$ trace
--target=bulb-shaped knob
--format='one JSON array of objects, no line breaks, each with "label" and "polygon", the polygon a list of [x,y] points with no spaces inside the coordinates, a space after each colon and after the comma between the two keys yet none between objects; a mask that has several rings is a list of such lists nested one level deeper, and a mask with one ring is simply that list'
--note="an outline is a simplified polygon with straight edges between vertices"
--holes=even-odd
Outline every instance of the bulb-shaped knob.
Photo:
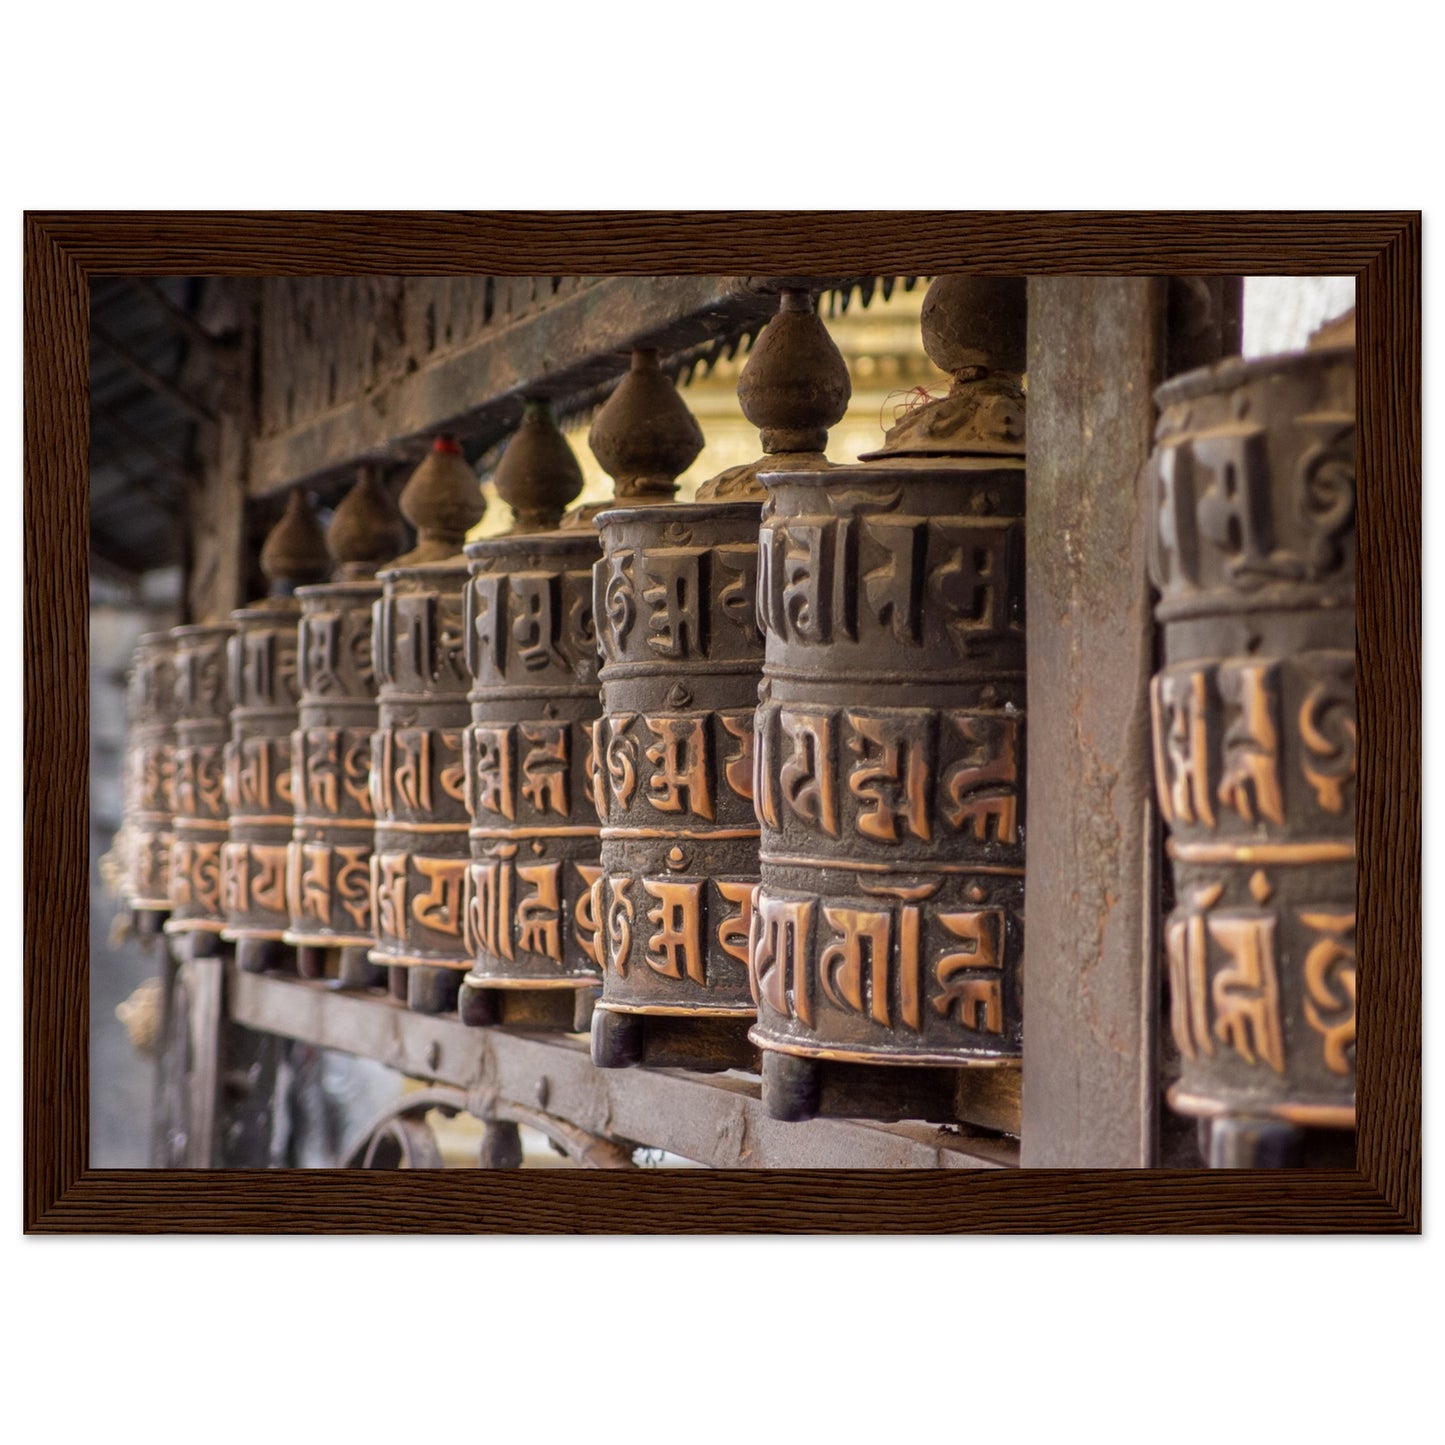
[{"label": "bulb-shaped knob", "polygon": [[578,460],[555,421],[550,402],[539,399],[527,399],[522,420],[506,448],[495,472],[496,491],[516,515],[512,533],[527,534],[555,530],[568,504],[580,494],[584,481]]},{"label": "bulb-shaped knob", "polygon": [[676,493],[676,480],[701,452],[704,442],[702,431],[673,382],[660,370],[656,349],[634,349],[630,369],[594,419],[588,436],[589,446],[606,472],[613,478],[616,498],[630,502],[670,500]]}]

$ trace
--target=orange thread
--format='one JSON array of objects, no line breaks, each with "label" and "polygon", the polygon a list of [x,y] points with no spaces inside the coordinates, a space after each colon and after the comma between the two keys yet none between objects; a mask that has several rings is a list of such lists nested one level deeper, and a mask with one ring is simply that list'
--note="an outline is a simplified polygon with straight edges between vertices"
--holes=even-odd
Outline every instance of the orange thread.
[{"label": "orange thread", "polygon": [[879,423],[880,428],[886,431],[888,427],[884,420],[884,413],[895,398],[901,397],[905,399],[893,406],[893,424],[895,425],[908,413],[937,399],[926,387],[920,386],[895,390],[886,395],[880,408]]}]

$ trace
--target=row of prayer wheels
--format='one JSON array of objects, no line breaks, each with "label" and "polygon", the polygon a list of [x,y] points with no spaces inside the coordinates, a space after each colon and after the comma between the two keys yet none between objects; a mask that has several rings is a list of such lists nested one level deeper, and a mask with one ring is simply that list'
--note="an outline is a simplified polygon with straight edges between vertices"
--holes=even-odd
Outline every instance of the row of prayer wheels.
[{"label": "row of prayer wheels", "polygon": [[[741,410],[761,431],[763,457],[706,482],[691,505],[672,500],[704,437],[654,352],[642,351],[593,424],[588,442],[615,484],[616,504],[568,511],[582,474],[545,401],[530,401],[495,477],[517,520],[510,534],[463,544],[484,508],[475,476],[453,441],[439,439],[400,497],[418,544],[400,558],[401,529],[374,477],[363,475],[323,535],[298,488],[261,555],[274,595],[220,623],[145,637],[134,665],[126,825],[129,902],[202,951],[233,943],[241,969],[294,968],[482,1025],[590,1032],[596,1064],[760,1070],[769,1111],[792,1120],[824,1114],[951,1119],[977,1070],[1017,1070],[1023,1031],[1025,775],[1025,284],[1018,279],[939,278],[922,308],[925,350],[955,380],[949,393],[912,409],[858,465],[833,465],[824,447],[852,392],[846,367],[805,291],[784,291],[739,380]],[[1154,687],[1158,785],[1179,875],[1179,911],[1166,928],[1172,1017],[1185,1068],[1175,1105],[1208,1112],[1341,1124],[1353,1095],[1353,1038],[1339,1024],[1346,901],[1353,910],[1344,785],[1353,774],[1352,609],[1352,433],[1344,440],[1347,355],[1176,382],[1162,394],[1157,564],[1168,663]],[[1264,753],[1280,744],[1280,707],[1299,712],[1303,776],[1335,841],[1327,860],[1284,804],[1298,778],[1270,789]],[[1348,1055],[1348,1078],[1295,1057],[1305,1032],[1332,1007],[1329,1060]],[[1273,1025],[1259,1024],[1248,963],[1299,974],[1272,994]],[[1229,801],[1235,841],[1193,841]],[[1271,479],[1288,457],[1300,494]],[[1314,438],[1307,462],[1288,451],[1301,431]]]}]

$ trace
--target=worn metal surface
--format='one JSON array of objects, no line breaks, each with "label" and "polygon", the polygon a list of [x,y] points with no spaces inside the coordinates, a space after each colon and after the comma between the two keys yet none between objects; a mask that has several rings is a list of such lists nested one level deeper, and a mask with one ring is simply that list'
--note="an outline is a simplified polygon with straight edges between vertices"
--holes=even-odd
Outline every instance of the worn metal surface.
[{"label": "worn metal surface", "polygon": [[472,685],[465,751],[470,843],[467,988],[516,990],[593,989],[600,979],[595,924],[589,892],[598,874],[599,837],[589,774],[592,726],[600,711],[592,601],[592,565],[600,552],[595,532],[556,532],[482,540],[469,545],[464,624]]},{"label": "worn metal surface", "polygon": [[1176,905],[1164,928],[1172,1033],[1182,1064],[1170,1101],[1185,1114],[1270,1117],[1296,1124],[1347,1127],[1354,1125],[1355,961],[1355,366],[1351,347],[1248,362],[1236,360],[1174,378],[1157,392],[1162,414],[1150,469],[1151,574],[1158,590],[1165,662],[1151,689],[1154,765],[1160,813],[1167,827]]},{"label": "worn metal surface", "polygon": [[471,678],[464,659],[462,593],[468,572],[463,560],[392,568],[379,575],[384,590],[373,620],[373,664],[378,686],[378,727],[372,740],[371,782],[375,829],[371,868],[375,945],[370,956],[374,963],[401,967],[428,966],[462,971],[472,962],[465,940],[465,898],[469,835],[461,739],[468,720],[467,689]]},{"label": "worn metal surface", "polygon": [[301,608],[297,650],[300,693],[292,749],[294,813],[289,863],[290,893],[285,941],[301,947],[370,947],[374,942],[370,877],[374,822],[370,785],[371,739],[377,723],[376,685],[372,659],[372,609],[383,593],[379,583],[360,581],[299,588],[296,595]]},{"label": "worn metal surface", "polygon": [[230,624],[181,626],[170,631],[176,643],[176,739],[174,785],[173,840],[169,879],[171,914],[165,925],[166,933],[219,934],[226,922],[222,886],[222,851],[227,837],[227,808],[224,783],[224,748],[229,736],[229,682],[225,648],[234,628]]},{"label": "worn metal surface", "polygon": [[1024,695],[1022,591],[1023,462],[1018,456],[950,463],[873,463],[821,473],[764,473],[769,499],[760,541],[759,611],[768,643],[757,718],[756,809],[762,826],[761,877],[751,951],[759,1005],[755,1040],[783,1053],[840,1061],[955,1064],[999,1062],[1017,1056],[1020,1038],[1023,864],[1020,795]]},{"label": "worn metal surface", "polygon": [[1028,1026],[1024,1034],[1022,1163],[1032,1166],[1105,1167],[1147,1166],[1153,1162],[1158,1069],[1152,1030],[1155,1002],[1153,899],[1157,885],[1148,739],[1147,687],[1154,654],[1145,558],[1150,513],[1142,471],[1153,429],[1152,393],[1162,362],[1166,285],[1152,278],[1047,277],[1029,280],[1029,455],[1027,631],[1030,705],[1028,890],[1029,910]]},{"label": "worn metal surface", "polygon": [[719,1014],[750,1018],[755,1013],[747,976],[747,942],[757,881],[758,826],[753,810],[753,721],[762,648],[755,613],[759,500],[612,510],[597,518],[605,555],[596,570],[604,717],[595,725],[593,791],[603,824],[602,873],[593,910],[606,931],[605,1011]]},{"label": "worn metal surface", "polygon": [[383,592],[374,578],[377,567],[405,548],[405,532],[400,515],[372,468],[364,467],[329,523],[326,537],[335,579],[295,591],[301,611],[297,639],[298,704],[296,729],[291,739],[294,811],[288,858],[288,926],[283,941],[298,947],[298,968],[305,976],[318,976],[331,967],[350,985],[377,982],[378,970],[365,959],[374,940],[370,875],[374,822],[370,785],[371,740],[379,718],[372,650],[372,613]]},{"label": "worn metal surface", "polygon": [[[623,372],[633,347],[653,347],[669,358],[761,327],[775,308],[781,277],[606,277],[540,278],[548,292],[530,291],[510,315],[497,313],[495,291],[534,278],[378,278],[374,283],[416,292],[398,304],[415,309],[393,344],[385,339],[391,311],[383,309],[382,350],[399,359],[394,370],[375,371],[373,333],[353,346],[338,332],[339,357],[327,356],[328,327],[312,327],[304,347],[264,319],[274,309],[291,317],[286,327],[303,326],[306,310],[299,293],[331,286],[365,287],[366,281],[335,278],[273,279],[267,286],[289,288],[262,305],[262,356],[274,359],[263,371],[268,386],[284,388],[296,358],[309,355],[316,380],[299,407],[280,394],[266,404],[267,430],[251,446],[247,486],[252,497],[271,493],[296,480],[320,478],[366,457],[417,457],[437,429],[456,434],[472,457],[505,438],[518,423],[526,396],[571,401],[600,393]],[[335,393],[328,360],[355,371],[349,395]],[[818,287],[848,286],[871,277],[813,277]],[[467,311],[447,337],[444,326],[455,304]],[[494,293],[493,315],[480,325],[489,287]],[[372,312],[359,303],[353,309],[371,325]],[[430,297],[422,295],[427,286],[446,289]],[[568,283],[553,291],[553,279]]]},{"label": "worn metal surface", "polygon": [[[745,981],[746,941],[756,880],[757,831],[751,805],[751,714],[762,650],[752,608],[760,490],[743,467],[740,494],[757,500],[672,507],[676,478],[701,450],[704,436],[650,352],[634,354],[634,366],[595,421],[588,441],[631,506],[602,512],[595,519],[606,553],[593,570],[603,709],[593,731],[591,792],[603,829],[602,872],[593,889],[592,912],[598,923],[605,989],[591,1028],[593,1060],[606,1068],[667,1061],[714,1069],[755,1064],[745,1030],[753,1012]],[[755,369],[759,352],[774,352],[775,321],[765,331],[748,366]]]},{"label": "worn metal surface", "polygon": [[125,851],[124,898],[133,910],[164,913],[170,909],[169,873],[174,802],[174,774],[176,735],[175,640],[168,632],[145,634],[139,639],[128,683],[127,702],[127,734],[122,766],[122,833]]},{"label": "worn metal surface", "polygon": [[759,608],[768,647],[757,717],[757,812],[762,825],[761,880],[751,942],[765,1102],[780,1119],[857,1115],[880,1119],[982,1120],[1018,1132],[1017,1056],[1021,1023],[1024,702],[1022,588],[1024,290],[1020,279],[943,277],[934,281],[923,306],[923,340],[930,359],[955,378],[949,394],[910,408],[863,467],[820,471],[783,459],[761,472],[769,493],[760,542]]},{"label": "worn metal surface", "polygon": [[1016,1163],[1016,1150],[1007,1142],[965,1131],[912,1124],[881,1126],[856,1121],[819,1119],[802,1126],[771,1120],[761,1103],[757,1080],[735,1076],[702,1076],[674,1070],[598,1070],[591,1065],[585,1041],[561,1035],[531,1035],[511,1030],[466,1028],[456,1017],[417,1015],[393,1000],[346,994],[323,983],[230,971],[227,976],[228,1017],[242,1026],[377,1060],[410,1075],[466,1090],[468,1109],[479,1117],[508,1118],[512,1106],[534,1108],[544,1085],[547,1114],[593,1134],[660,1149],[717,1168],[995,1168]]},{"label": "worn metal surface", "polygon": [[289,923],[287,866],[294,814],[291,737],[296,725],[299,688],[297,673],[297,625],[300,607],[293,597],[277,598],[232,614],[234,630],[228,644],[231,701],[231,734],[225,746],[225,787],[229,818],[228,840],[223,851],[222,884],[227,925],[223,937],[246,946],[279,942]]}]

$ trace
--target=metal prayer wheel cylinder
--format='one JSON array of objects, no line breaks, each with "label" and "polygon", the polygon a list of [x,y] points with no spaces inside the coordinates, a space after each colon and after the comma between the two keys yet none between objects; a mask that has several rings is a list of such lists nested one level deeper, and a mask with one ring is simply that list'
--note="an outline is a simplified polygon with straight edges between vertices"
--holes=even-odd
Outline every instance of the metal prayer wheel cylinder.
[{"label": "metal prayer wheel cylinder", "polygon": [[760,501],[736,501],[607,510],[596,519],[604,551],[595,573],[604,716],[594,725],[592,792],[602,824],[601,870],[592,911],[604,930],[606,966],[600,1012],[745,1020],[756,1016],[747,971],[748,939],[758,881],[758,826],[753,804],[753,727],[763,652],[756,611]]},{"label": "metal prayer wheel cylinder", "polygon": [[[529,1007],[539,1023],[558,1022],[570,1028],[601,980],[597,925],[592,910],[592,891],[599,875],[599,825],[592,799],[592,728],[600,713],[591,570],[601,548],[591,529],[496,537],[466,546],[470,574],[465,595],[466,656],[473,681],[464,753],[470,834],[467,944],[471,966],[465,979],[463,1015],[474,1022],[478,1007],[502,1022],[522,1022]],[[473,991],[497,991],[485,1006]],[[537,993],[554,993],[550,1004]]]},{"label": "metal prayer wheel cylinder", "polygon": [[807,472],[763,472],[769,496],[760,533],[757,602],[767,652],[756,720],[754,802],[761,829],[761,884],[753,914],[749,952],[759,1018],[751,1037],[768,1051],[810,1059],[872,1064],[992,1065],[1014,1062],[1021,1049],[1024,735],[1023,458],[1003,455],[931,462],[907,460]]},{"label": "metal prayer wheel cylinder", "polygon": [[378,687],[378,725],[372,739],[370,778],[375,822],[371,877],[374,941],[371,962],[407,970],[408,1000],[420,1010],[434,1012],[446,1008],[472,958],[466,932],[466,894],[469,857],[463,738],[469,718],[467,695],[470,678],[464,657],[463,594],[468,571],[461,560],[389,568],[378,575],[384,594],[375,604],[372,633],[373,665]]},{"label": "metal prayer wheel cylinder", "polygon": [[1151,686],[1154,767],[1160,812],[1168,828],[1175,905],[1164,926],[1170,1017],[1181,1073],[1169,1096],[1176,1111],[1202,1118],[1222,1117],[1225,1129],[1273,1120],[1292,1125],[1346,1127],[1354,1125],[1355,961],[1355,371],[1353,350],[1336,348],[1250,361],[1233,360],[1169,380],[1156,394],[1162,412],[1149,469],[1153,501],[1150,567],[1158,592],[1164,664]]},{"label": "metal prayer wheel cylinder", "polygon": [[123,778],[125,851],[124,896],[129,908],[141,912],[158,913],[170,911],[169,876],[174,800],[175,729],[176,717],[175,656],[176,640],[167,632],[144,634],[138,643],[129,680],[127,705],[128,728]]},{"label": "metal prayer wheel cylinder", "polygon": [[172,841],[169,882],[171,915],[165,925],[166,933],[220,934],[226,923],[222,881],[222,853],[227,837],[228,816],[224,780],[224,749],[230,730],[230,705],[226,645],[234,629],[230,623],[180,626],[170,631],[175,643],[176,746],[174,755]]},{"label": "metal prayer wheel cylinder", "polygon": [[372,736],[377,724],[376,684],[372,658],[372,615],[383,589],[375,582],[339,582],[299,588],[296,595],[301,607],[297,649],[300,697],[291,745],[294,822],[290,845],[287,943],[304,948],[371,949],[374,945],[371,886],[374,821],[370,783]]},{"label": "metal prayer wheel cylinder", "polygon": [[222,879],[226,921],[225,938],[239,944],[238,964],[257,969],[270,959],[290,922],[287,869],[294,818],[291,735],[296,726],[299,691],[297,672],[297,604],[293,598],[275,598],[232,614],[234,629],[227,643],[232,708],[230,737],[225,746],[224,780],[229,816],[228,840],[223,851]]}]

